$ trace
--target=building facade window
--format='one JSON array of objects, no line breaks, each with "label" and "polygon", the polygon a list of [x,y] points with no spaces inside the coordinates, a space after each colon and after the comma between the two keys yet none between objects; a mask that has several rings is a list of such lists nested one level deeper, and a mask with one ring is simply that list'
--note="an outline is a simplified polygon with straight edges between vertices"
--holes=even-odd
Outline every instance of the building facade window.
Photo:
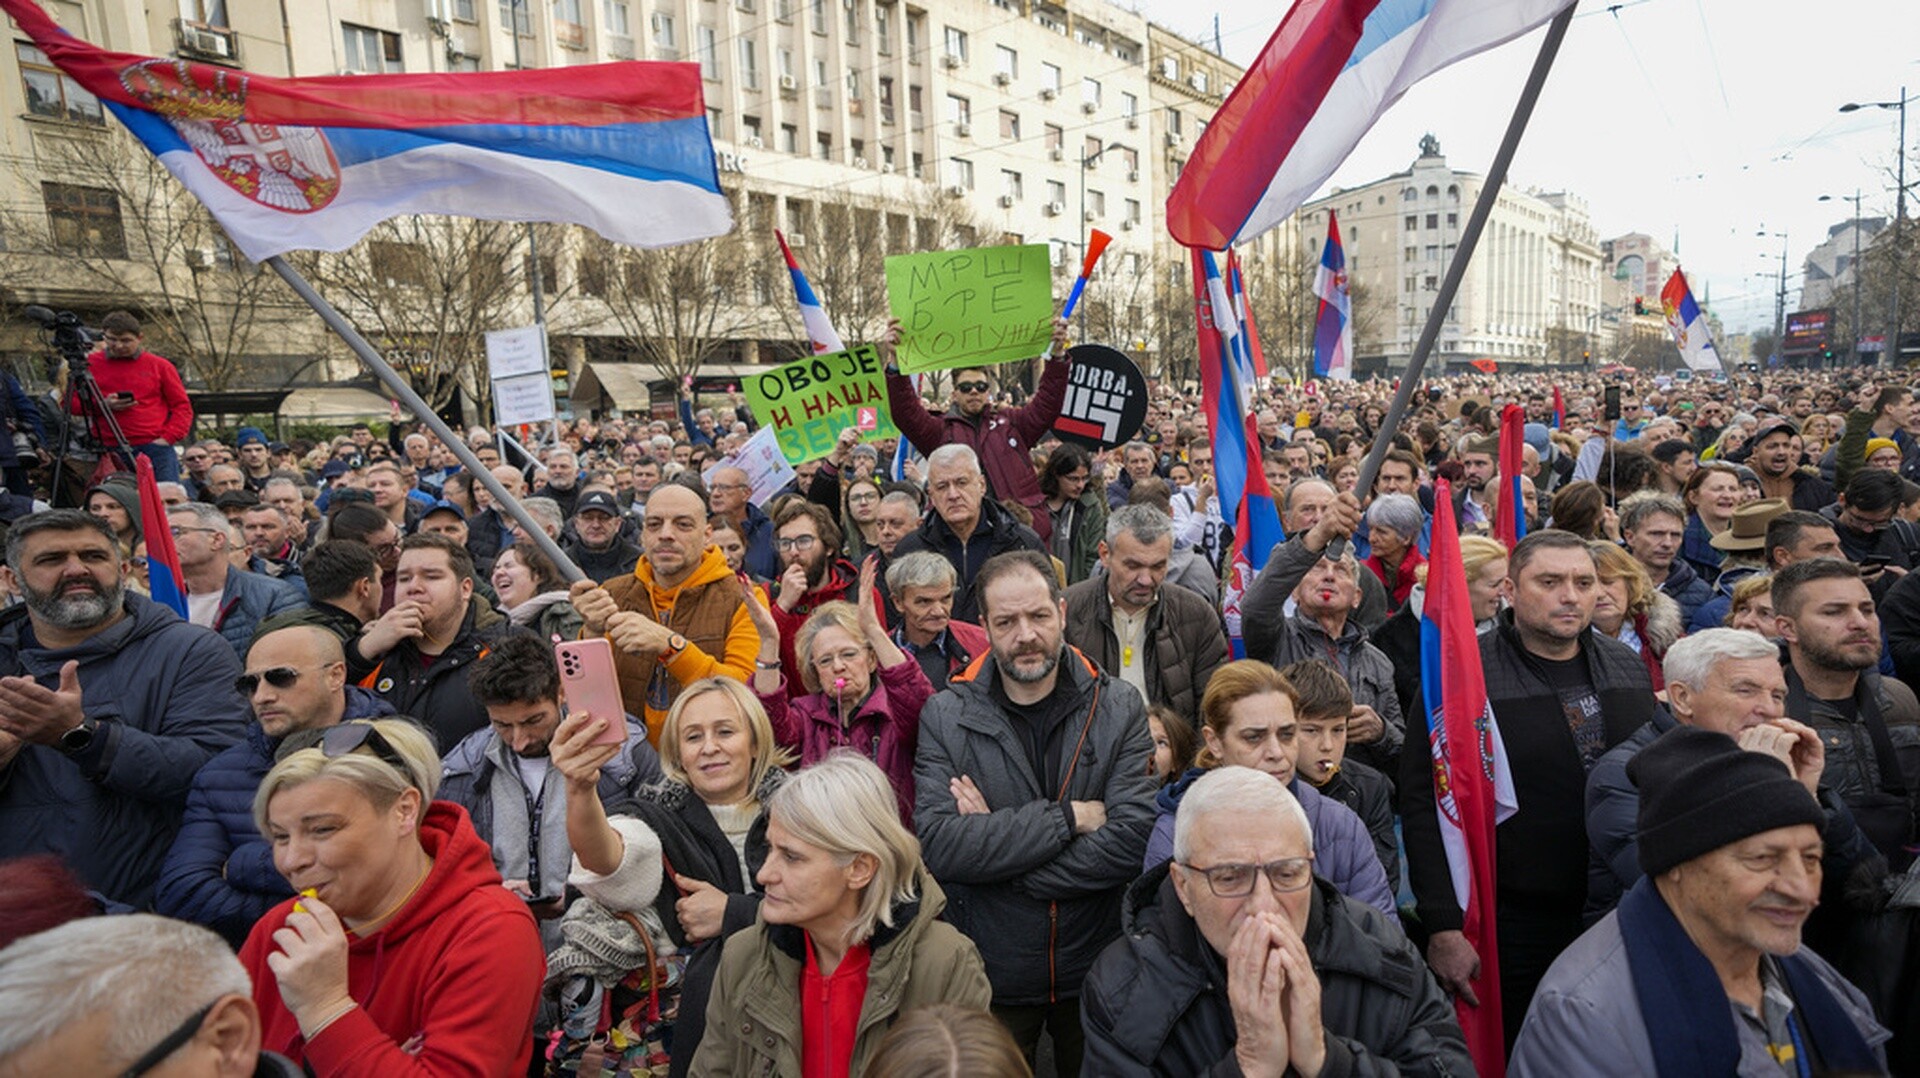
[{"label": "building facade window", "polygon": [[972,162],[959,158],[949,158],[949,181],[954,185],[970,190],[974,189],[974,168]]},{"label": "building facade window", "polygon": [[1002,194],[1016,201],[1022,200],[1024,193],[1022,174],[1018,171],[1002,170]]},{"label": "building facade window", "polygon": [[374,74],[403,72],[400,35],[395,33],[343,22],[342,27],[345,67],[351,71]]},{"label": "building facade window", "polygon": [[945,55],[964,64],[968,59],[968,33],[948,25],[945,29]]},{"label": "building facade window", "polygon": [[1003,109],[999,111],[999,135],[1004,140],[1017,141],[1020,137],[1020,119],[1017,113]]},{"label": "building facade window", "polygon": [[125,258],[127,253],[125,235],[117,196],[111,190],[44,181],[41,186],[52,241],[58,249],[76,254],[110,258]]},{"label": "building facade window", "polygon": [[720,76],[717,59],[717,32],[710,26],[702,25],[696,28],[696,52],[703,79],[718,80]]},{"label": "building facade window", "polygon": [[741,38],[739,44],[740,80],[743,87],[750,90],[759,88],[757,56],[757,44],[750,38]]},{"label": "building facade window", "polygon": [[874,23],[876,46],[877,52],[882,55],[891,55],[893,50],[892,7],[882,5],[875,8]]},{"label": "building facade window", "polygon": [[29,112],[33,116],[99,125],[104,123],[104,113],[99,101],[76,82],[57,69],[40,49],[26,43],[16,43],[16,53]]},{"label": "building facade window", "polygon": [[1043,90],[1050,91],[1057,95],[1062,87],[1062,69],[1057,65],[1051,63],[1043,62],[1041,66],[1041,85]]},{"label": "building facade window", "polygon": [[997,45],[995,71],[1011,80],[1018,78],[1019,72],[1018,54],[1015,50],[1003,45]]},{"label": "building facade window", "polygon": [[531,36],[531,5],[528,0],[499,0],[499,16],[502,24],[513,26],[516,33],[521,36]]},{"label": "building facade window", "polygon": [[627,37],[631,36],[630,12],[627,0],[603,0],[603,18],[606,32],[615,36]]}]

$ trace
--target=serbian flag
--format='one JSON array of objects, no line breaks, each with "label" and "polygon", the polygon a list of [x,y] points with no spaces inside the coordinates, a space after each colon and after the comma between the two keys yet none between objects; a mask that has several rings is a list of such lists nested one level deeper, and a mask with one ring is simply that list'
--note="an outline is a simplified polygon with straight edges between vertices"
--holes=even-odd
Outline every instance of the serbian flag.
[{"label": "serbian flag", "polygon": [[1493,537],[1503,543],[1510,552],[1527,533],[1521,482],[1524,465],[1523,455],[1525,415],[1521,405],[1509,403],[1502,409],[1499,432],[1498,483]]},{"label": "serbian flag", "polygon": [[351,246],[381,221],[402,214],[443,214],[499,220],[581,224],[616,242],[639,247],[669,246],[717,236],[732,228],[730,205],[720,190],[697,64],[637,62],[506,72],[272,78],[205,64],[105,51],[68,35],[30,0],[0,0],[4,9],[62,71],[103,102],[212,213],[237,248],[255,262],[295,249],[340,250]]},{"label": "serbian flag", "polygon": [[1695,301],[1682,271],[1677,267],[1662,289],[1661,300],[1666,322],[1688,367],[1693,370],[1720,370],[1722,365],[1703,312]]},{"label": "serbian flag", "polygon": [[1330,210],[1327,235],[1313,290],[1319,300],[1315,327],[1314,350],[1314,369],[1317,376],[1344,381],[1352,381],[1353,336],[1349,282],[1336,214]]},{"label": "serbian flag", "polygon": [[1252,238],[1283,222],[1332,175],[1375,121],[1413,85],[1443,67],[1514,38],[1549,20],[1573,0],[1295,0],[1265,47],[1203,132],[1167,202],[1168,228],[1175,239],[1185,246],[1218,250]]},{"label": "serbian flag", "polygon": [[1214,471],[1222,518],[1235,520],[1231,557],[1222,606],[1230,648],[1237,659],[1246,655],[1241,629],[1241,598],[1256,573],[1263,567],[1272,548],[1284,539],[1275,503],[1266,481],[1252,406],[1251,372],[1235,356],[1241,352],[1236,321],[1216,259],[1210,251],[1190,251],[1195,289],[1203,406],[1214,450]]},{"label": "serbian flag", "polygon": [[776,229],[775,235],[787,265],[800,309],[804,326],[807,331],[814,355],[844,351],[844,346],[811,288],[808,280],[795,259],[784,235]]},{"label": "serbian flag", "polygon": [[134,454],[140,509],[141,533],[147,547],[150,598],[171,609],[183,619],[189,616],[185,585],[166,507],[160,495],[151,461],[144,454]]},{"label": "serbian flag", "polygon": [[1232,296],[1239,332],[1245,343],[1245,351],[1249,357],[1254,375],[1260,383],[1264,383],[1269,371],[1257,334],[1257,328],[1245,288],[1241,264],[1235,252],[1229,250],[1227,256],[1227,270],[1230,280]]},{"label": "serbian flag", "polygon": [[1564,429],[1566,412],[1564,399],[1559,384],[1553,385],[1552,408],[1553,425],[1555,429]]},{"label": "serbian flag", "polygon": [[1518,810],[1508,761],[1488,699],[1448,480],[1436,481],[1434,519],[1421,626],[1422,689],[1432,758],[1434,799],[1456,900],[1463,914],[1463,933],[1481,959],[1477,1008],[1456,999],[1456,1011],[1479,1075],[1497,1077],[1504,1073],[1504,1044],[1495,922],[1496,826]]}]

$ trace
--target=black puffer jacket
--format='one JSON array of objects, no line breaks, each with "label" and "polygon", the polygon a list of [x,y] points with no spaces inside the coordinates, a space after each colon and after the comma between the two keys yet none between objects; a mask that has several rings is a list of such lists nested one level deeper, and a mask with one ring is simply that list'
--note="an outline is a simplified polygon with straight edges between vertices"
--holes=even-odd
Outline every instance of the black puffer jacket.
[{"label": "black puffer jacket", "polygon": [[[1242,1073],[1234,1056],[1237,1034],[1227,991],[1227,972],[1222,957],[1209,945],[1179,899],[1165,866],[1139,879],[1127,892],[1125,935],[1106,949],[1087,977],[1081,1004],[1086,1040],[1085,1072],[1105,1076],[1236,1076]],[[1304,940],[1319,981],[1327,1055],[1321,1075],[1471,1075],[1475,1072],[1453,1009],[1410,941],[1375,909],[1340,895],[1327,881],[1315,879]]]},{"label": "black puffer jacket", "polygon": [[957,537],[938,512],[928,511],[919,528],[900,539],[891,558],[896,559],[916,551],[930,551],[946,558],[955,568],[958,581],[951,617],[976,624],[980,623],[978,599],[974,586],[974,579],[981,567],[992,556],[1014,550],[1029,550],[1046,554],[1044,544],[1033,530],[1019,523],[1004,509],[990,499],[983,499],[980,508],[980,518],[972,534],[964,541]]}]

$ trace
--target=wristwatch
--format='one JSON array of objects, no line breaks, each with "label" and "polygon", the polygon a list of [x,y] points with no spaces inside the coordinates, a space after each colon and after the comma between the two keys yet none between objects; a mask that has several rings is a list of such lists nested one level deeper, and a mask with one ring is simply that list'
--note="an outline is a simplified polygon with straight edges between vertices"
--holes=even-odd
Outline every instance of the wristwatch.
[{"label": "wristwatch", "polygon": [[669,638],[667,651],[664,656],[669,657],[677,655],[688,646],[688,642],[684,636],[678,633],[673,633]]},{"label": "wristwatch", "polygon": [[84,751],[93,743],[98,725],[97,719],[83,718],[79,725],[61,734],[57,742],[58,749],[65,754],[74,755]]}]

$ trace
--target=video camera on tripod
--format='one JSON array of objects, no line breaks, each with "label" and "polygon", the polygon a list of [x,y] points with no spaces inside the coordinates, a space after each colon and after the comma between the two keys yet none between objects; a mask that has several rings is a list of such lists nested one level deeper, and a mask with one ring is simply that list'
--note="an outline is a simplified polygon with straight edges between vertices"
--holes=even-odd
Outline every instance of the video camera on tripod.
[{"label": "video camera on tripod", "polygon": [[[62,427],[50,485],[56,504],[78,504],[84,488],[110,472],[133,469],[133,453],[118,422],[113,403],[106,398],[93,378],[88,358],[93,346],[105,336],[100,330],[85,326],[73,311],[56,311],[41,305],[29,305],[22,313],[47,332],[50,345],[67,362],[67,392],[60,406]],[[58,362],[50,364],[49,379],[59,384]]]}]

